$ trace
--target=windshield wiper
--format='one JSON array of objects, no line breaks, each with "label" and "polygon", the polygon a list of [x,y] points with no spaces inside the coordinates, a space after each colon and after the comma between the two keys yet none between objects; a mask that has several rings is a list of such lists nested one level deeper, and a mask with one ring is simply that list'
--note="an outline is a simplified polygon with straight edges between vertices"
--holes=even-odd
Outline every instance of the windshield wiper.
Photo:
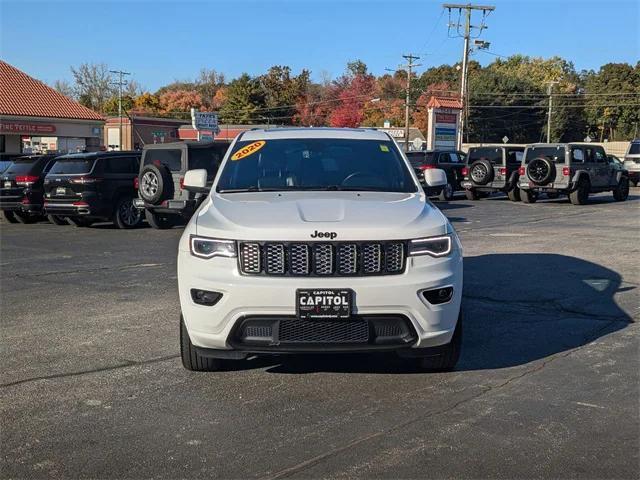
[{"label": "windshield wiper", "polygon": [[255,186],[252,186],[247,188],[223,189],[218,191],[217,193],[241,193],[262,192],[266,192],[283,191],[288,189],[281,187],[267,187],[263,188]]},{"label": "windshield wiper", "polygon": [[331,185],[324,187],[318,187],[314,190],[327,191],[359,191],[382,192],[395,192],[395,190],[391,190],[384,188],[369,187],[363,186],[364,187],[354,186],[348,186]]}]

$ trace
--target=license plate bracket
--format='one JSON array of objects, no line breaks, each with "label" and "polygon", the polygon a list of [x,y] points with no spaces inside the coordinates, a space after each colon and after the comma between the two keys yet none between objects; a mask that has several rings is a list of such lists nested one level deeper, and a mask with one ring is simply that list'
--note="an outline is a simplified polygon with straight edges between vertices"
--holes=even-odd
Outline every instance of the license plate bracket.
[{"label": "license plate bracket", "polygon": [[346,319],[350,318],[353,304],[353,291],[350,289],[296,289],[296,313],[298,318],[307,320],[334,319]]}]

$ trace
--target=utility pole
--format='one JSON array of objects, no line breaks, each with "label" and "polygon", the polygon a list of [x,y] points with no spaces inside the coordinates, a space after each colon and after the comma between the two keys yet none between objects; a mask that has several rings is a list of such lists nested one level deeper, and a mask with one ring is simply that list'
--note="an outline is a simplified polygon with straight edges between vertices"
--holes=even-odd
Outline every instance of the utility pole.
[{"label": "utility pole", "polygon": [[405,104],[405,152],[409,151],[409,119],[410,115],[411,87],[412,68],[422,65],[413,63],[414,59],[415,61],[421,58],[410,53],[402,56],[407,61],[407,65],[401,65],[400,68],[406,69],[407,75],[406,97]]},{"label": "utility pole", "polygon": [[122,151],[123,149],[123,128],[122,105],[122,101],[123,87],[129,83],[122,78],[126,75],[132,75],[128,72],[126,72],[119,70],[111,70],[108,72],[120,75],[119,76],[119,80],[116,82],[112,82],[112,85],[118,86],[119,96],[118,106],[119,124],[119,150]]},{"label": "utility pole", "polygon": [[[466,119],[468,92],[467,84],[468,76],[468,63],[470,48],[470,42],[472,29],[479,29],[478,37],[483,29],[487,28],[484,22],[485,18],[491,11],[495,10],[495,6],[488,6],[474,5],[470,4],[443,4],[443,8],[448,9],[450,17],[452,10],[457,10],[461,17],[463,9],[465,12],[465,20],[463,34],[459,29],[464,26],[459,23],[460,17],[454,25],[449,21],[448,28],[455,27],[458,35],[464,39],[461,73],[460,98],[463,109],[460,116],[460,133],[457,148],[461,150],[463,136],[466,125]],[[483,11],[483,18],[480,26],[472,26],[471,19],[473,10]]]},{"label": "utility pole", "polygon": [[548,103],[549,101],[548,108],[547,135],[547,143],[551,143],[551,127],[552,113],[553,103],[552,98],[553,85],[560,83],[557,81],[547,81],[547,85]]}]

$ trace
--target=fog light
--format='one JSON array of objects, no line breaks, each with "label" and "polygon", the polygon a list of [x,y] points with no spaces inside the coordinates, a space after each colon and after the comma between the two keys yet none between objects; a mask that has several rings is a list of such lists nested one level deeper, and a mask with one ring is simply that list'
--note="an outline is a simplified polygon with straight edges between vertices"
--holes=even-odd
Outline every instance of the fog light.
[{"label": "fog light", "polygon": [[453,295],[453,287],[444,287],[431,290],[423,291],[422,294],[427,301],[431,304],[436,305],[446,303],[450,301]]},{"label": "fog light", "polygon": [[191,289],[191,296],[193,301],[197,304],[208,306],[213,306],[219,301],[222,296],[222,294],[218,292],[208,291],[197,289]]}]

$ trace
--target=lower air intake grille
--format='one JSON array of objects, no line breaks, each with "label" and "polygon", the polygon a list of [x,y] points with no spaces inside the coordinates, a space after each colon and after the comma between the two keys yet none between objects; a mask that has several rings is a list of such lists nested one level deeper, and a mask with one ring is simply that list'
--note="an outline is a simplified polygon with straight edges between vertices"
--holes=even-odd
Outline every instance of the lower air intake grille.
[{"label": "lower air intake grille", "polygon": [[243,274],[255,275],[314,276],[346,276],[399,274],[404,271],[406,262],[406,247],[404,241],[389,241],[385,242],[334,242],[330,243],[248,242],[239,242],[239,259],[240,269]]},{"label": "lower air intake grille", "polygon": [[281,343],[366,343],[369,338],[369,328],[367,322],[363,321],[311,321],[293,319],[280,321],[279,332],[279,339]]}]

